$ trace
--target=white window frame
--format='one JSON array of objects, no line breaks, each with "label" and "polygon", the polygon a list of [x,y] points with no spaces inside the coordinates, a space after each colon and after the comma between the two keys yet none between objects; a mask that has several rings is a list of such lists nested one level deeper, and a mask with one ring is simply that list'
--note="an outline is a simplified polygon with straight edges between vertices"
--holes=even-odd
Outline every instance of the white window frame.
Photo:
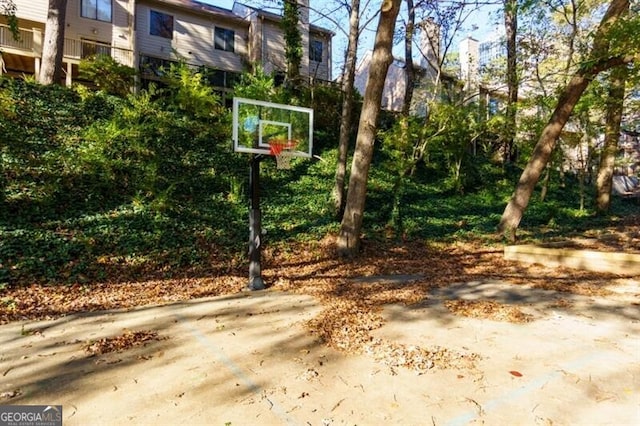
[{"label": "white window frame", "polygon": [[[231,29],[219,26],[214,27],[213,35],[214,49],[232,53],[235,53],[235,38],[236,32]],[[217,31],[223,31],[224,36],[223,43],[219,47],[217,35]],[[230,35],[233,37],[229,38],[226,36]]]},{"label": "white window frame", "polygon": [[[102,22],[113,22],[113,0],[95,0],[95,16],[90,16],[88,8],[85,7],[86,4],[92,2],[92,0],[80,0],[80,16],[83,18],[90,19]],[[108,19],[100,19],[100,6],[106,6],[108,3],[109,9],[109,14]]]}]

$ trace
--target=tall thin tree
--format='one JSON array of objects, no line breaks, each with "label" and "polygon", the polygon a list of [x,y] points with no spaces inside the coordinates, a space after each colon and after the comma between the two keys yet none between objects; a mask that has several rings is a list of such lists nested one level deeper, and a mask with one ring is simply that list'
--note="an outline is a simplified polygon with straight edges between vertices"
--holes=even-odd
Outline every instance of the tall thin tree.
[{"label": "tall thin tree", "polygon": [[47,18],[46,22],[41,65],[38,81],[42,84],[51,84],[60,82],[62,71],[64,39],[66,16],[67,0],[49,0]]},{"label": "tall thin tree", "polygon": [[352,256],[358,253],[364,212],[368,175],[373,153],[373,148],[377,130],[377,122],[381,107],[382,95],[388,69],[393,60],[392,47],[396,20],[402,0],[382,0],[380,17],[374,44],[374,48],[367,81],[359,124],[355,150],[352,164],[345,209],[342,219],[340,233],[337,243],[338,252],[344,255]]},{"label": "tall thin tree", "polygon": [[[400,136],[403,145],[409,146],[411,142],[412,136],[410,133],[410,114],[415,85],[415,69],[413,59],[413,45],[415,25],[415,9],[413,0],[405,0],[407,9],[407,21],[405,27],[404,47],[405,57],[405,65],[404,69],[405,79],[405,85],[404,96],[400,120]],[[392,220],[396,231],[399,235],[403,234],[403,224],[401,212],[401,206],[404,190],[404,181],[407,175],[412,172],[413,166],[412,161],[408,167],[403,167],[399,170],[394,182],[393,193]]]},{"label": "tall thin tree", "polygon": [[519,82],[517,64],[517,43],[518,21],[518,0],[504,0],[504,22],[506,39],[507,57],[506,79],[508,92],[506,109],[505,132],[503,159],[505,163],[511,162],[514,158],[514,141],[516,133],[516,122]]},{"label": "tall thin tree", "polygon": [[302,38],[301,32],[299,26],[300,14],[299,5],[297,0],[283,0],[283,17],[281,22],[281,26],[284,34],[285,46],[285,56],[287,63],[287,71],[286,75],[288,84],[295,86],[298,82],[300,75],[300,68],[303,55]]},{"label": "tall thin tree", "polygon": [[406,25],[404,42],[405,60],[405,72],[406,84],[404,94],[404,101],[402,111],[403,116],[407,117],[410,113],[415,85],[415,69],[413,59],[413,47],[415,28],[415,9],[413,0],[406,0],[406,2],[408,17]]},{"label": "tall thin tree", "polygon": [[529,161],[518,182],[515,190],[501,217],[498,229],[508,240],[515,241],[517,229],[541,174],[548,162],[557,140],[561,132],[590,81],[602,71],[624,64],[635,59],[635,54],[610,56],[609,51],[610,42],[609,34],[612,27],[629,9],[629,0],[612,0],[600,23],[595,35],[589,58],[584,62],[561,92],[555,110],[541,134]]},{"label": "tall thin tree", "polygon": [[627,68],[623,66],[612,69],[609,78],[609,85],[606,103],[605,131],[604,144],[601,155],[596,182],[597,195],[596,196],[596,209],[599,214],[604,214],[609,211],[611,204],[611,197],[613,181],[614,164],[618,146],[624,102],[625,88],[625,83],[627,75]]},{"label": "tall thin tree", "polygon": [[335,180],[333,192],[334,210],[337,218],[342,213],[344,205],[344,195],[348,149],[351,132],[354,101],[353,97],[358,43],[360,31],[359,27],[360,17],[360,0],[352,0],[350,8],[349,29],[349,35],[345,66],[342,79],[342,90],[343,94],[339,141],[338,148],[338,157],[336,167]]}]

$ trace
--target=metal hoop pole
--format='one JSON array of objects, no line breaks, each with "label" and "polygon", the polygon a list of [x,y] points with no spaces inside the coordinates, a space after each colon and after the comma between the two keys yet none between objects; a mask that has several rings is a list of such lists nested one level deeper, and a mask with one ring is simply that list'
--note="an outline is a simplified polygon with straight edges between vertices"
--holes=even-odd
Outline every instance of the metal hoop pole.
[{"label": "metal hoop pole", "polygon": [[250,202],[249,225],[249,245],[248,249],[249,261],[249,279],[248,288],[251,290],[261,290],[266,288],[265,284],[261,276],[261,214],[260,203],[259,180],[259,172],[261,156],[253,154],[251,158],[250,167]]}]

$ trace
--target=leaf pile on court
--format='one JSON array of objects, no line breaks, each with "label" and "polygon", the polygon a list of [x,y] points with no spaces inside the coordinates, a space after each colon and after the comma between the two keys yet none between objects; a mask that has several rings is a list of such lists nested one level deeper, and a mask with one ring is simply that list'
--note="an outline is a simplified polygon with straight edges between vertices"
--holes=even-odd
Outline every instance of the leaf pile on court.
[{"label": "leaf pile on court", "polygon": [[[606,297],[611,291],[607,289],[620,277],[609,274],[523,264],[504,260],[502,246],[471,243],[444,244],[421,241],[396,242],[364,240],[361,256],[354,259],[341,258],[334,254],[334,242],[331,237],[320,241],[280,244],[265,248],[263,255],[263,277],[273,290],[314,296],[323,307],[321,313],[306,323],[309,332],[326,344],[343,352],[365,354],[392,368],[405,367],[421,373],[432,368],[466,367],[478,359],[478,354],[439,347],[408,346],[375,337],[373,331],[383,326],[382,308],[389,304],[415,305],[428,300],[432,290],[460,283],[496,279],[516,286],[523,285],[562,292],[569,301],[573,294]],[[0,323],[21,320],[48,319],[81,312],[167,303],[240,292],[247,283],[247,271],[243,268],[224,268],[216,264],[209,274],[204,271],[177,279],[155,279],[147,281],[122,281],[116,276],[101,283],[60,286],[35,285],[5,288],[0,295]],[[463,303],[454,299],[448,306],[456,314],[518,322],[527,318],[518,314],[517,307],[489,302],[479,304]],[[126,334],[116,339],[94,344],[96,353],[126,347],[147,337]],[[364,283],[361,278],[398,275],[413,277],[403,282],[368,281]]]},{"label": "leaf pile on court", "polygon": [[34,285],[5,289],[0,294],[0,325],[11,321],[33,319],[51,319],[79,312],[90,312],[111,309],[125,309],[148,305],[162,304],[238,292],[246,285],[246,278],[239,274],[199,276],[173,279],[156,279],[145,281],[121,281],[117,275],[106,282],[90,284],[58,285],[54,286]]},{"label": "leaf pile on court", "polygon": [[138,346],[140,346],[152,340],[159,340],[158,332],[147,330],[133,331],[129,330],[125,330],[125,332],[118,336],[103,338],[96,341],[88,342],[84,347],[85,352],[91,355],[99,355],[114,352],[119,352]]},{"label": "leaf pile on court", "polygon": [[448,300],[443,303],[447,309],[454,314],[472,318],[481,318],[514,323],[525,323],[532,321],[532,316],[523,312],[519,307],[496,302],[492,300]]},{"label": "leaf pile on court", "polygon": [[[431,368],[459,368],[473,365],[479,356],[475,353],[454,351],[450,348],[406,346],[374,337],[372,332],[383,325],[382,308],[388,304],[416,305],[427,300],[432,290],[464,282],[498,279],[516,286],[525,285],[537,288],[584,296],[608,296],[611,292],[608,288],[618,277],[607,274],[561,268],[547,268],[541,265],[527,265],[504,260],[502,247],[465,243],[444,245],[421,242],[406,242],[401,244],[365,242],[362,255],[352,262],[332,255],[333,240],[319,241],[315,250],[275,252],[267,273],[267,280],[276,284],[275,288],[297,293],[314,295],[324,306],[323,312],[306,324],[309,331],[331,347],[350,353],[364,353],[392,367],[405,367],[421,373]],[[473,303],[450,301],[455,314],[521,323],[530,318],[517,307],[493,302]],[[405,283],[374,279],[363,285],[362,277],[390,277],[399,275],[410,277]]]}]

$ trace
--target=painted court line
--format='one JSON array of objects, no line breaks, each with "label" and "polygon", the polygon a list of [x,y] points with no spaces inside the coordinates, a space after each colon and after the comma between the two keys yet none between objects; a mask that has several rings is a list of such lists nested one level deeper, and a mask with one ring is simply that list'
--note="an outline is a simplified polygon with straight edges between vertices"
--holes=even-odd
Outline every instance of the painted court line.
[{"label": "painted court line", "polygon": [[[257,384],[230,358],[226,354],[223,349],[216,344],[199,329],[191,324],[181,314],[173,313],[174,316],[183,328],[187,329],[194,338],[213,356],[220,362],[240,381],[253,393],[258,396],[262,395],[262,388]],[[296,425],[300,423],[290,418],[284,410],[279,405],[272,401],[266,400],[271,404],[268,408],[272,412],[284,423],[288,425]]]},{"label": "painted court line", "polygon": [[[614,354],[613,351],[602,352],[593,352],[561,365],[552,372],[538,377],[531,380],[527,383],[514,390],[509,390],[497,398],[490,400],[484,404],[481,404],[484,412],[493,411],[505,405],[513,403],[516,400],[542,387],[547,383],[557,379],[563,375],[565,371],[578,371],[589,365],[593,364],[597,361],[602,361],[602,359]],[[478,412],[474,410],[452,419],[445,424],[448,426],[463,426],[468,424],[473,420],[479,417]]]}]

